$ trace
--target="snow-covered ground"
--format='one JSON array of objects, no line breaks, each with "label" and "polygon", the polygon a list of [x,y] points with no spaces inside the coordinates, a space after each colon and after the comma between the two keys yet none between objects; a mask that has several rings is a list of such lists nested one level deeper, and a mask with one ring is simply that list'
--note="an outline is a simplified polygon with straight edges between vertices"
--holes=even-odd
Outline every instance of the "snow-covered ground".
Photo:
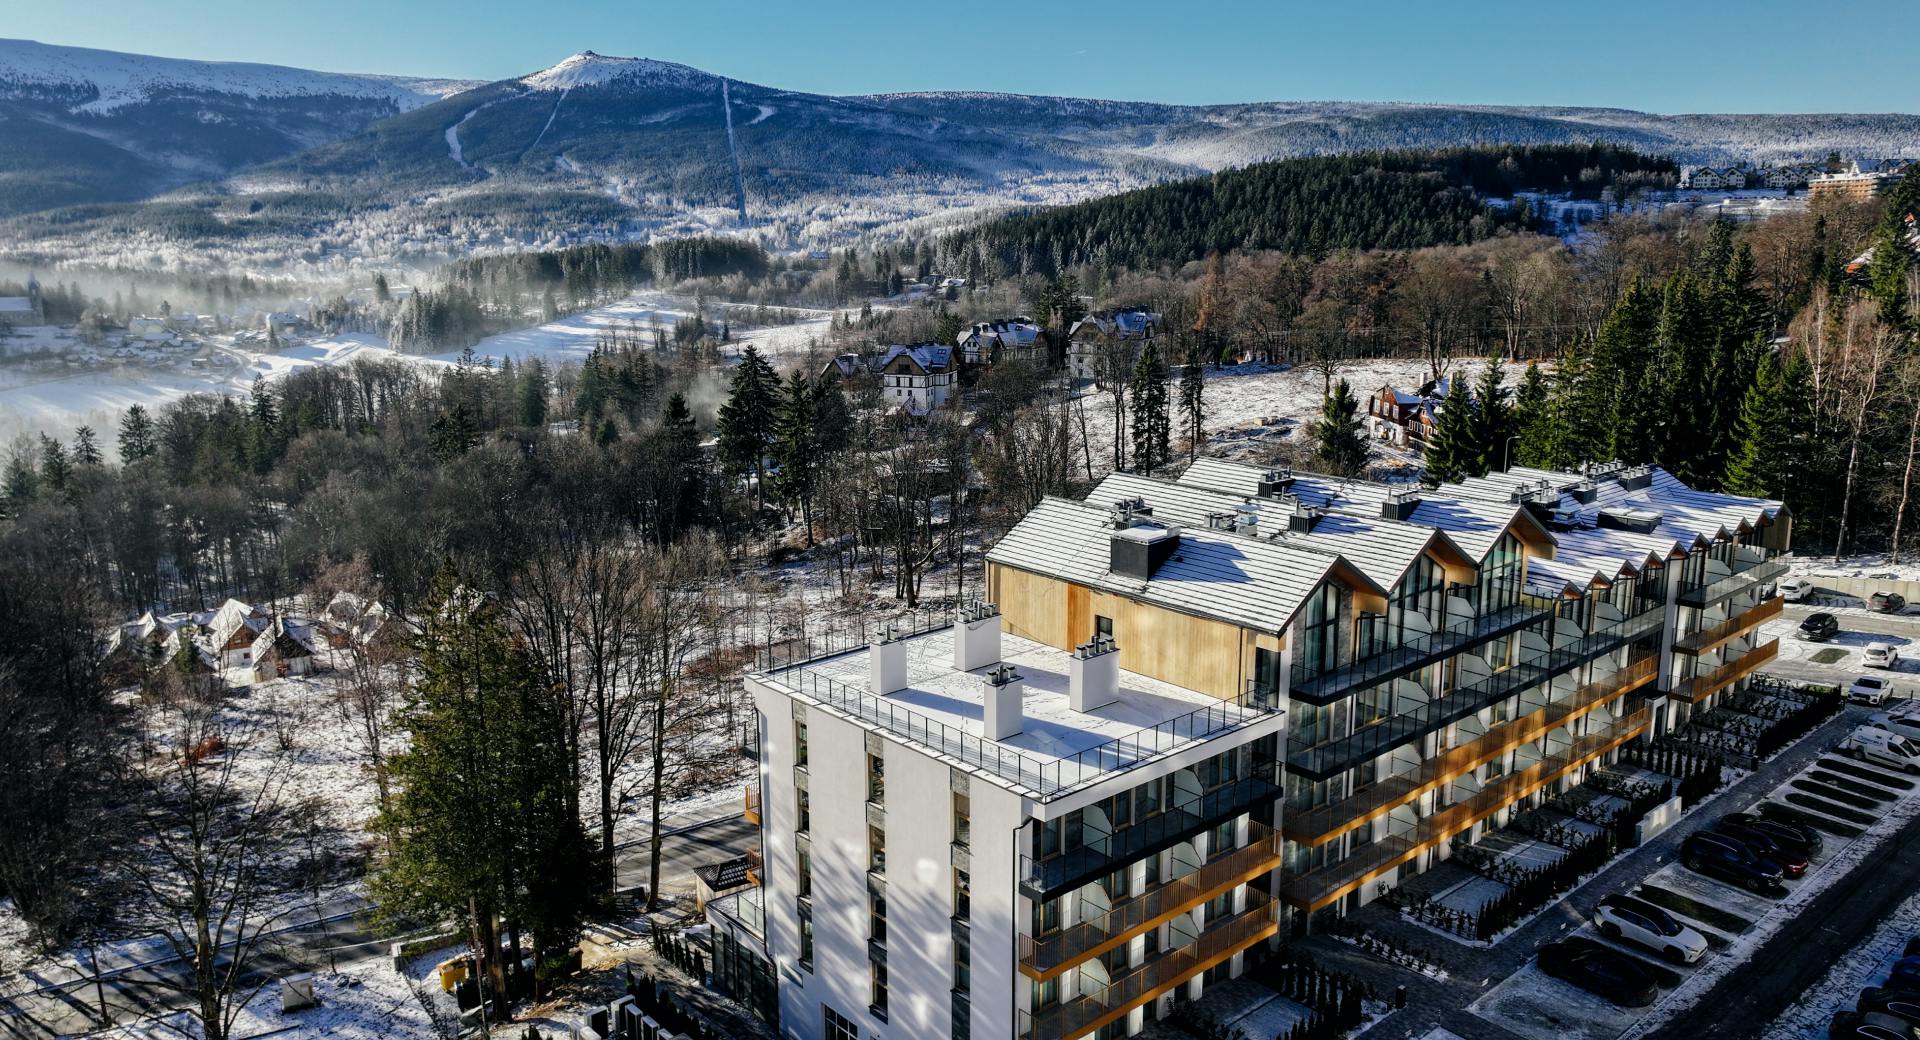
[{"label": "snow-covered ground", "polygon": [[[403,976],[387,964],[375,964],[337,972],[317,973],[314,982],[319,1006],[283,1013],[277,986],[261,990],[240,1013],[229,1035],[236,1040],[271,1036],[279,1040],[438,1040],[441,1035]],[[95,1034],[105,1040],[199,1040],[203,1035],[191,1015],[181,1012]]]},{"label": "snow-covered ground", "polygon": [[1884,981],[1891,967],[1903,954],[1908,940],[1920,932],[1920,893],[1908,900],[1880,926],[1869,940],[1835,964],[1824,978],[1809,989],[1773,1023],[1762,1040],[1824,1040],[1830,1022],[1835,1013],[1855,1008],[1859,990]]},{"label": "snow-covered ground", "polygon": [[[582,312],[535,327],[488,337],[472,348],[477,356],[520,361],[536,357],[548,362],[581,362],[591,353],[598,338],[609,333],[650,336],[656,328],[671,332],[675,323],[693,316],[696,302],[686,297],[658,290],[638,290],[619,302]],[[761,327],[738,326],[731,329],[731,341],[723,346],[725,356],[736,355],[750,344],[772,359],[805,354],[815,342],[825,342],[833,310],[798,310],[805,320],[787,325]],[[460,357],[461,350],[428,356],[432,360],[451,361]]]}]

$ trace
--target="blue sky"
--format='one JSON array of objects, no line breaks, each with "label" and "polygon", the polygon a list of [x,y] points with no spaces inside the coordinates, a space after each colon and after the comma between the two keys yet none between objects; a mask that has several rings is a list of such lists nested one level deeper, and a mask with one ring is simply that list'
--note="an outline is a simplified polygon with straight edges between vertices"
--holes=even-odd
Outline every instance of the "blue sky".
[{"label": "blue sky", "polygon": [[1851,0],[1828,13],[1817,0],[1745,0],[1738,4],[1625,0],[1596,4],[1494,0],[1108,0],[1099,4],[1052,0],[765,2],[761,0],[320,0],[68,0],[64,3],[0,0],[0,34],[54,43],[203,59],[256,61],[332,70],[496,79],[535,71],[580,50],[667,59],[770,86],[827,93],[970,89],[1191,103],[1293,99],[1398,100],[1499,104],[1602,105],[1666,112],[1920,111],[1920,77],[1912,48],[1920,32],[1917,0]]}]

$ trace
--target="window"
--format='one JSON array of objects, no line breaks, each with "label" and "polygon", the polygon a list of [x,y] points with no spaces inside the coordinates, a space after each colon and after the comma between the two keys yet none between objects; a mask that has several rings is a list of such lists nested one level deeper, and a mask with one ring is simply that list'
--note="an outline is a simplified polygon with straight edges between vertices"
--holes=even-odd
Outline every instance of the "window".
[{"label": "window", "polygon": [[970,993],[971,966],[970,961],[970,938],[963,932],[955,937],[953,951],[953,990],[958,993]]},{"label": "window", "polygon": [[1219,825],[1213,830],[1209,845],[1209,858],[1230,851],[1236,847],[1237,828],[1234,821],[1230,820]]},{"label": "window", "polygon": [[955,869],[953,873],[953,886],[954,918],[967,921],[970,917],[970,875],[966,871]]},{"label": "window", "polygon": [[887,1009],[887,969],[884,962],[877,960],[870,960],[870,1010],[884,1021]]},{"label": "window", "polygon": [[796,767],[803,768],[808,767],[808,727],[804,721],[795,720],[794,724],[795,760]]},{"label": "window", "polygon": [[884,760],[881,755],[868,754],[867,759],[867,801],[877,805],[883,805],[885,792]]},{"label": "window", "polygon": [[886,860],[885,839],[885,831],[881,828],[869,825],[868,829],[869,845],[869,871],[877,873],[884,872]]},{"label": "window", "polygon": [[804,788],[796,788],[797,815],[796,832],[805,833],[810,830],[810,799],[808,790]]},{"label": "window", "polygon": [[803,968],[811,972],[813,964],[813,928],[811,914],[806,908],[802,907],[798,914],[800,937],[800,943],[799,964]]},{"label": "window", "polygon": [[1342,589],[1331,583],[1325,583],[1308,598],[1304,622],[1301,627],[1297,657],[1301,675],[1306,678],[1313,678],[1333,669],[1339,662],[1339,628]]},{"label": "window", "polygon": [[1060,901],[1056,898],[1033,903],[1033,934],[1042,935],[1056,931],[1060,928]]},{"label": "window", "polygon": [[1109,617],[1096,614],[1094,619],[1095,625],[1094,636],[1112,639],[1114,632],[1113,620]]},{"label": "window", "polygon": [[1044,981],[1035,981],[1031,982],[1030,1007],[1031,1011],[1036,1012],[1049,1008],[1059,1003],[1059,980],[1055,978]]},{"label": "window", "polygon": [[1422,636],[1422,626],[1416,625],[1412,631],[1408,631],[1407,618],[1412,615],[1423,615],[1432,627],[1439,627],[1444,599],[1445,575],[1442,566],[1430,556],[1422,555],[1393,591],[1388,618],[1387,638],[1390,645],[1405,645],[1410,638]]},{"label": "window", "polygon": [[870,886],[869,895],[869,939],[876,943],[884,943],[886,939],[886,901],[884,889]]},{"label": "window", "polygon": [[1281,656],[1279,652],[1264,648],[1257,648],[1255,653],[1254,681],[1256,693],[1262,697],[1269,698],[1277,696],[1280,686],[1280,672]]},{"label": "window", "polygon": [[824,1019],[824,1040],[858,1040],[858,1030],[854,1023],[843,1016],[830,1007],[823,1005]]},{"label": "window", "polygon": [[1484,616],[1492,612],[1517,605],[1519,600],[1523,558],[1521,543],[1510,533],[1502,536],[1489,553],[1480,569],[1479,584],[1481,595],[1479,613]]},{"label": "window", "polygon": [[963,847],[968,847],[970,843],[970,795],[960,792],[954,792],[952,796],[953,804],[953,843]]},{"label": "window", "polygon": [[796,895],[801,898],[811,897],[811,874],[810,851],[807,847],[802,847],[797,850],[797,890]]}]

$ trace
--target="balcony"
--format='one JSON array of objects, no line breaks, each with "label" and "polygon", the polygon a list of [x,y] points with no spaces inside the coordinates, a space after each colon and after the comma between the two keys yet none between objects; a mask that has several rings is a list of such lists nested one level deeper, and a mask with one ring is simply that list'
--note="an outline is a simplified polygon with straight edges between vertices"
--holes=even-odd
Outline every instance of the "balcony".
[{"label": "balcony", "polygon": [[747,870],[746,874],[749,884],[760,887],[763,883],[763,855],[759,849],[750,849],[744,854],[747,861]]},{"label": "balcony", "polygon": [[1403,832],[1368,845],[1344,859],[1313,870],[1287,875],[1281,892],[1284,902],[1311,911],[1323,908],[1458,834],[1644,732],[1651,721],[1648,709],[1643,707],[1575,739],[1564,747],[1493,780],[1473,796],[1433,812]]},{"label": "balcony", "polygon": [[1122,1018],[1131,1011],[1277,932],[1276,905],[1263,893],[1251,888],[1247,893],[1247,910],[1202,932],[1186,946],[1160,953],[1106,985],[1039,1012],[1021,1012],[1021,1038],[1035,1040],[1083,1036]]},{"label": "balcony", "polygon": [[1145,894],[1127,900],[1096,919],[1082,921],[1055,934],[1038,939],[1023,935],[1020,939],[1020,970],[1031,978],[1042,981],[1053,978],[1071,966],[1114,949],[1147,930],[1280,866],[1282,845],[1277,833],[1263,824],[1250,821],[1248,843],[1238,848],[1213,856],[1192,874],[1160,885]]},{"label": "balcony", "polygon": [[1718,563],[1731,572],[1714,578],[1709,570],[1710,579],[1699,583],[1682,583],[1677,600],[1682,606],[1705,607],[1760,583],[1776,579],[1789,571],[1788,563],[1779,559],[1768,559],[1764,554],[1741,560],[1737,555],[1733,561],[1708,560],[1710,565]]},{"label": "balcony", "polygon": [[1710,652],[1739,635],[1779,615],[1784,610],[1784,601],[1778,597],[1773,597],[1743,611],[1718,624],[1694,633],[1676,642],[1673,649],[1678,653],[1693,655]]},{"label": "balcony", "polygon": [[1445,782],[1591,711],[1596,706],[1645,686],[1657,676],[1658,658],[1651,656],[1636,659],[1615,673],[1580,686],[1565,700],[1553,702],[1528,714],[1496,726],[1471,741],[1442,751],[1422,761],[1413,771],[1375,783],[1337,802],[1310,810],[1285,812],[1282,829],[1286,838],[1315,847],[1363,825],[1376,816],[1411,801]]},{"label": "balcony", "polygon": [[1778,638],[1754,647],[1737,658],[1723,663],[1707,672],[1682,681],[1671,691],[1673,696],[1695,703],[1745,677],[1776,658],[1778,653]]},{"label": "balcony", "polygon": [[1400,640],[1397,645],[1381,646],[1387,641],[1385,617],[1367,615],[1360,619],[1360,646],[1376,648],[1353,661],[1309,677],[1297,662],[1289,679],[1289,698],[1316,705],[1329,703],[1355,691],[1375,686],[1518,630],[1553,614],[1555,600],[1526,593],[1517,582],[1502,582],[1484,589],[1474,586],[1455,586],[1447,601],[1463,600],[1472,605],[1481,598],[1517,599],[1514,605],[1467,617],[1442,620],[1440,630]]},{"label": "balcony", "polygon": [[1529,652],[1511,666],[1451,690],[1411,710],[1374,721],[1348,735],[1316,745],[1289,745],[1288,770],[1315,780],[1325,780],[1471,715],[1525,688],[1547,682],[1607,652],[1649,636],[1664,624],[1664,606],[1649,606],[1637,615],[1622,619],[1598,631],[1549,650]]},{"label": "balcony", "polygon": [[1143,856],[1163,849],[1238,815],[1256,810],[1280,798],[1283,792],[1276,782],[1256,776],[1232,781],[1189,801],[1120,829],[1092,843],[1037,861],[1022,857],[1020,885],[1021,893],[1035,900],[1045,900],[1108,873]]},{"label": "balcony", "polygon": [[743,818],[746,822],[756,826],[761,825],[761,793],[756,787],[749,786],[744,789]]}]

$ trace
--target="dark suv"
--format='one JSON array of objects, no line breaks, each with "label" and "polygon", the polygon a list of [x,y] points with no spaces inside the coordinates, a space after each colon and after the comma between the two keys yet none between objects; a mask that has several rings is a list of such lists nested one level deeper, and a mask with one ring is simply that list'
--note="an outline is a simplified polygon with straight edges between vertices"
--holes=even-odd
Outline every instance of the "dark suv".
[{"label": "dark suv", "polygon": [[1790,820],[1772,818],[1757,812],[1729,813],[1721,818],[1721,825],[1731,827],[1747,827],[1765,834],[1787,849],[1808,857],[1816,856],[1823,850],[1824,839],[1818,831],[1802,823]]},{"label": "dark suv", "polygon": [[1743,843],[1731,837],[1710,832],[1700,832],[1689,836],[1681,847],[1681,858],[1684,865],[1695,872],[1718,877],[1758,893],[1771,894],[1783,889],[1783,871],[1778,867],[1763,861]]},{"label": "dark suv", "polygon": [[1800,639],[1817,642],[1823,642],[1835,636],[1840,630],[1838,619],[1833,613],[1819,612],[1808,615],[1800,624],[1798,631]]},{"label": "dark suv", "polygon": [[1779,867],[1786,878],[1800,878],[1806,871],[1810,861],[1806,854],[1788,847],[1787,843],[1774,837],[1761,828],[1724,823],[1713,832],[1737,839],[1746,846],[1763,862]]},{"label": "dark suv", "polygon": [[1899,613],[1905,610],[1906,602],[1904,597],[1897,593],[1884,591],[1873,593],[1868,602],[1869,608],[1877,612],[1888,613]]}]

